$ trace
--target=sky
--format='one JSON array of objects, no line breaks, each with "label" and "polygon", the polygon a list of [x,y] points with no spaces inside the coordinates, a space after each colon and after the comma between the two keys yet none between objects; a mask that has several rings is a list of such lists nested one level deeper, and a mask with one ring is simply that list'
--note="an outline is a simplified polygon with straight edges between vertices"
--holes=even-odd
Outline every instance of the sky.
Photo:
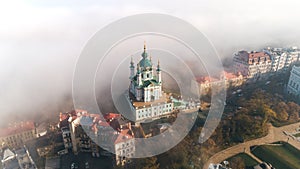
[{"label": "sky", "polygon": [[144,13],[159,13],[172,15],[183,19],[197,27],[212,42],[221,58],[230,58],[234,52],[241,49],[252,50],[258,50],[266,46],[300,46],[300,13],[299,9],[300,1],[296,0],[225,0],[191,0],[187,1],[177,0],[154,0],[150,1],[130,0],[125,1],[115,0],[44,0],[11,0],[0,2],[0,111],[2,116],[21,115],[25,113],[39,113],[41,105],[57,106],[63,98],[71,93],[72,81],[72,76],[77,59],[86,42],[99,30],[108,24],[126,16]]}]

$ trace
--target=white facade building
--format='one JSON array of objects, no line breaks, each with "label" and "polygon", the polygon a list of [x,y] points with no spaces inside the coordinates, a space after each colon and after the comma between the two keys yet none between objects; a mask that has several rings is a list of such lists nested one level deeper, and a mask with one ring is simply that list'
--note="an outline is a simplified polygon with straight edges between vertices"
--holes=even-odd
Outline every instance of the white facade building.
[{"label": "white facade building", "polygon": [[285,48],[276,48],[266,47],[268,48],[264,49],[264,52],[268,53],[271,57],[272,61],[272,72],[284,72],[288,71],[292,63],[299,61],[299,58],[300,52],[297,47]]},{"label": "white facade building", "polygon": [[291,61],[292,63],[298,61],[299,61],[300,54],[300,50],[296,47],[292,47],[288,49],[288,54],[290,58],[291,56]]},{"label": "white facade building", "polygon": [[137,65],[136,74],[133,60],[131,60],[130,67],[130,77],[131,83],[130,81],[128,100],[136,122],[140,122],[148,120],[157,119],[161,117],[161,116],[165,116],[173,112],[173,103],[170,98],[167,94],[163,92],[162,87],[162,82],[160,64],[158,60],[156,71],[153,64],[151,58],[149,59],[146,51],[146,47],[144,44],[144,51],[142,54],[142,58]]},{"label": "white facade building", "polygon": [[130,159],[131,158],[134,156],[135,150],[135,145],[134,138],[132,134],[130,134],[130,130],[126,129],[127,130],[122,130],[118,137],[115,141],[115,144],[116,162],[117,165],[122,165],[122,166],[131,162]]},{"label": "white facade building", "polygon": [[268,53],[271,57],[272,61],[272,67],[271,71],[274,72],[285,71],[289,66],[290,62],[287,54],[283,48],[272,48],[268,47],[267,49],[264,49],[264,52]]},{"label": "white facade building", "polygon": [[244,77],[249,78],[254,78],[255,80],[261,77],[267,77],[272,71],[273,73],[280,72],[284,72],[288,71],[292,64],[298,61],[299,61],[300,54],[300,50],[296,47],[286,48],[275,48],[267,47],[261,52],[257,52],[253,51],[249,53],[250,52],[244,51],[240,51],[234,54],[233,58],[234,68],[235,73],[241,73]]},{"label": "white facade building", "polygon": [[236,74],[240,73],[244,76],[248,78],[252,78],[257,79],[263,77],[267,75],[266,73],[270,72],[272,65],[270,55],[265,52],[257,52],[253,51],[249,53],[250,52],[244,51],[240,51],[234,55],[233,61],[234,65],[234,70]]},{"label": "white facade building", "polygon": [[292,68],[288,83],[287,87],[287,91],[289,95],[290,94],[299,98],[300,98],[300,67],[296,66],[292,66],[294,67]]}]

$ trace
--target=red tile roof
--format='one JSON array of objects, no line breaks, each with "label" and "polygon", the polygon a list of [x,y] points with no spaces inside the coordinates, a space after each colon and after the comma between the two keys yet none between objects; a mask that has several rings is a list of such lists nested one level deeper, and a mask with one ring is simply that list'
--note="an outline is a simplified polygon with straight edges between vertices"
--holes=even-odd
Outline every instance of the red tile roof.
[{"label": "red tile roof", "polygon": [[196,81],[199,83],[207,83],[214,82],[218,81],[218,79],[208,76],[204,76],[206,77],[196,77]]},{"label": "red tile roof", "polygon": [[237,75],[233,73],[225,71],[222,71],[224,72],[220,75],[224,77],[226,77],[224,78],[231,80],[229,79],[234,79],[239,77],[241,75]]},{"label": "red tile roof", "polygon": [[116,119],[120,119],[122,116],[121,114],[111,113],[107,113],[102,116],[99,115],[101,114],[91,114],[84,110],[73,110],[70,112],[62,114],[64,113],[61,113],[60,116],[60,120],[68,119],[70,117],[72,118],[72,122],[78,118],[83,117],[91,117],[92,121],[91,122],[91,129],[95,132],[97,132],[98,131],[97,126],[107,127],[111,127],[115,129],[116,130],[120,131],[115,125],[115,121]]},{"label": "red tile roof", "polygon": [[246,62],[248,62],[248,64],[252,64],[262,62],[271,62],[271,58],[270,55],[269,55],[265,52],[259,52],[253,51],[249,53],[250,52],[244,51],[239,51],[238,54],[238,58],[243,61]]},{"label": "red tile roof", "polygon": [[121,117],[121,115],[120,114],[110,113],[106,113],[104,116],[104,118],[108,121]]},{"label": "red tile roof", "polygon": [[34,122],[30,122],[31,121],[27,122],[22,122],[15,124],[12,126],[10,126],[6,128],[0,128],[0,137],[6,137],[8,136],[17,134],[32,130],[36,129],[35,128]]},{"label": "red tile roof", "polygon": [[73,121],[80,117],[84,116],[88,116],[92,118],[93,118],[93,123],[97,125],[103,126],[105,127],[110,126],[110,122],[114,119],[120,118],[121,116],[121,114],[111,113],[107,113],[101,117],[100,114],[91,114],[84,110],[80,110],[76,109],[78,110],[73,110],[67,113],[61,113],[60,116],[60,121],[62,121],[69,118],[70,117],[72,117],[72,121]]},{"label": "red tile roof", "polygon": [[120,133],[115,141],[115,144],[119,143],[124,142],[129,139],[132,139],[133,137],[133,136],[130,130],[128,129],[124,129],[126,130],[122,130],[121,133]]},{"label": "red tile roof", "polygon": [[[218,79],[213,77],[207,76],[203,77],[196,77],[196,81],[201,84],[203,84],[208,83],[221,81],[222,78]],[[220,77],[224,77],[228,80],[234,79],[239,77],[240,76],[233,73],[225,71],[221,71],[223,72],[220,75]]]}]

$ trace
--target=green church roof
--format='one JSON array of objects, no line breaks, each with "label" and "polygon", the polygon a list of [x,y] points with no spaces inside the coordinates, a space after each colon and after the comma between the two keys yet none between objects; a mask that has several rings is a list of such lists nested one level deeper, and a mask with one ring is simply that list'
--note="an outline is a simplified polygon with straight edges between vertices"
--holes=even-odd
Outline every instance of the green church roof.
[{"label": "green church roof", "polygon": [[153,85],[155,86],[159,84],[158,83],[156,80],[145,80],[147,81],[143,81],[143,86],[141,87],[147,87],[152,84]]},{"label": "green church roof", "polygon": [[151,61],[147,58],[143,58],[142,61],[141,59],[139,63],[140,67],[144,68],[149,67],[150,67],[151,69],[152,65]]}]

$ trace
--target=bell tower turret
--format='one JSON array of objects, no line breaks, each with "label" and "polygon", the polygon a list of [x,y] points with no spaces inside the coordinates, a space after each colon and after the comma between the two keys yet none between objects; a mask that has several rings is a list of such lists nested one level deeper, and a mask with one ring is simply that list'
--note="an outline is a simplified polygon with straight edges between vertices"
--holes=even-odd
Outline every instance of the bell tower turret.
[{"label": "bell tower turret", "polygon": [[128,78],[132,79],[133,78],[135,74],[135,69],[134,71],[135,68],[132,56],[131,58],[130,67],[130,77]]}]

